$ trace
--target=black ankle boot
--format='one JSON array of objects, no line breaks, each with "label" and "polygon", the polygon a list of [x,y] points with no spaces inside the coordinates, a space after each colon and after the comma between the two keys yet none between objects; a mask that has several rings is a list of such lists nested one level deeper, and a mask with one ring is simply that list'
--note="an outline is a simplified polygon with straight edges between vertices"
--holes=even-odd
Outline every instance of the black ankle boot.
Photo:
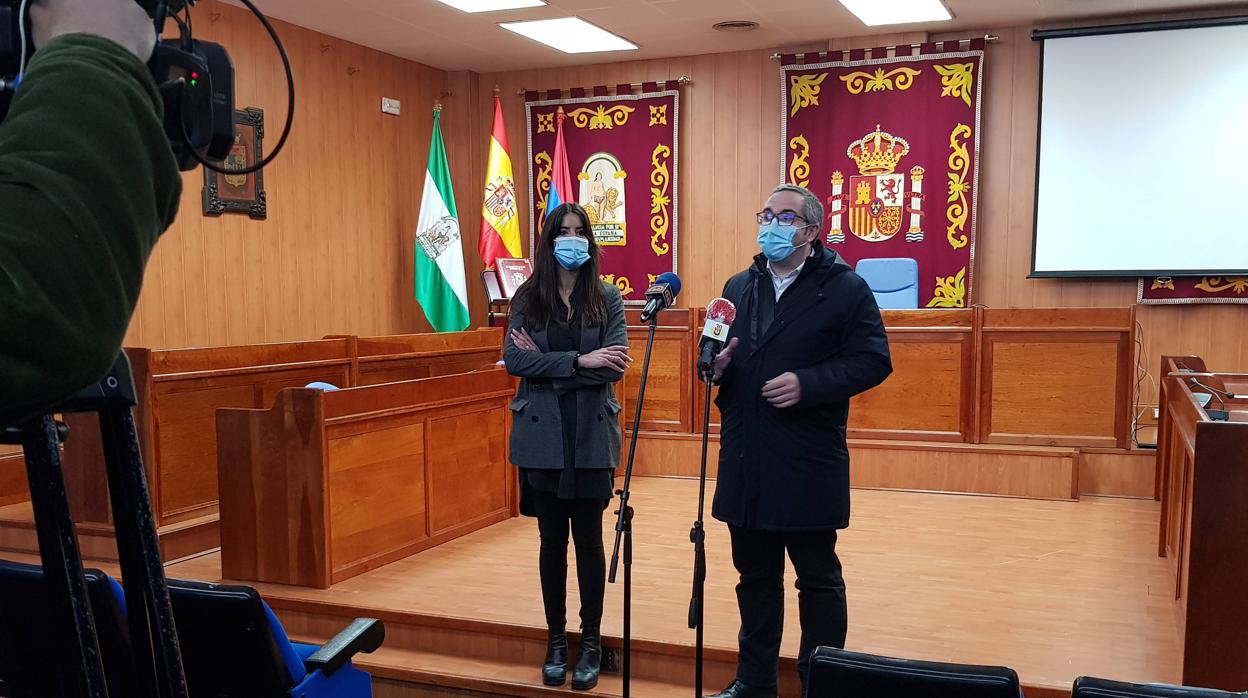
[{"label": "black ankle boot", "polygon": [[550,631],[548,639],[548,648],[543,670],[543,683],[547,686],[562,686],[566,681],[568,662],[569,646],[567,637],[564,631]]},{"label": "black ankle boot", "polygon": [[598,684],[601,663],[602,651],[600,631],[583,631],[580,646],[580,654],[573,673],[572,684],[572,690],[590,690]]}]

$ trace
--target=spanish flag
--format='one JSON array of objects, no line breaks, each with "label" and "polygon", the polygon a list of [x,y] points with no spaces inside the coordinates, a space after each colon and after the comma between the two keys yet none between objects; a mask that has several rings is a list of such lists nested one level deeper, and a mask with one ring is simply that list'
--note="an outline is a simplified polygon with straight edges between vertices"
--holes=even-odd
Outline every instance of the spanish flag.
[{"label": "spanish flag", "polygon": [[514,179],[500,99],[497,93],[494,97],[495,112],[488,159],[479,247],[479,251],[486,269],[494,268],[497,258],[522,258],[522,251]]}]

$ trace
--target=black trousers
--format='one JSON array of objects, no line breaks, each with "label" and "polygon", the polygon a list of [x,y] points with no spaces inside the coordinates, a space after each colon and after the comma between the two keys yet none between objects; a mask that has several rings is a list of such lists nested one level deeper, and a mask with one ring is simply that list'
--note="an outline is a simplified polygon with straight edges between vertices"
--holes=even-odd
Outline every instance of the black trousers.
[{"label": "black trousers", "polygon": [[784,618],[784,578],[786,549],[796,572],[801,632],[798,666],[804,688],[808,672],[810,655],[817,646],[844,647],[847,629],[847,607],[841,564],[835,550],[837,535],[835,530],[808,532],[771,532],[730,527],[733,562],[740,576],[737,593],[741,622],[737,679],[748,686],[767,689],[777,685],[779,656]]},{"label": "black trousers", "polygon": [[566,624],[567,553],[570,527],[575,546],[578,585],[581,599],[580,619],[582,632],[596,633],[600,630],[604,599],[606,570],[602,533],[604,501],[600,499],[559,499],[554,493],[535,490],[531,492],[541,539],[539,565],[542,592],[548,629],[562,632]]}]

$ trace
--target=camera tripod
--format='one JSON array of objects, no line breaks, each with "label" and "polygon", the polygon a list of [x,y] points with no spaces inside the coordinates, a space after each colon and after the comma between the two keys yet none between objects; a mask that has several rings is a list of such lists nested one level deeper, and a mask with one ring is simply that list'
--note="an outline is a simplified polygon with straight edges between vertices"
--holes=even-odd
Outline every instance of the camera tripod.
[{"label": "camera tripod", "polygon": [[16,426],[0,428],[0,442],[23,447],[45,583],[53,612],[49,622],[55,626],[63,649],[58,658],[59,695],[107,698],[101,655],[83,573],[79,544],[71,514],[60,454],[60,443],[70,436],[65,425],[56,421],[55,414],[94,412],[98,413],[133,653],[141,694],[149,698],[187,698],[188,693],[133,414],[136,396],[128,359],[122,354],[104,379],[40,417]]}]

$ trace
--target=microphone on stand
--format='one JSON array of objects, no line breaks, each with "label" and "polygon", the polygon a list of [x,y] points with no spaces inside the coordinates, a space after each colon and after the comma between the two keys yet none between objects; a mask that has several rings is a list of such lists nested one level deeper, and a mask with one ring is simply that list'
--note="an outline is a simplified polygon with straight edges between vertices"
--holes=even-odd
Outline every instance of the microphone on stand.
[{"label": "microphone on stand", "polygon": [[733,303],[723,298],[716,298],[708,306],[706,319],[699,346],[699,357],[697,365],[697,369],[700,376],[710,376],[715,357],[723,350],[728,338],[729,329],[736,317],[736,309]]},{"label": "microphone on stand", "polygon": [[656,316],[664,309],[669,307],[680,291],[681,281],[675,273],[666,272],[658,276],[646,292],[647,302],[641,314],[641,321],[649,326],[643,363],[639,383],[628,454],[624,475],[623,488],[617,491],[620,506],[617,512],[616,532],[608,574],[608,582],[615,583],[622,548],[624,569],[623,590],[622,680],[622,698],[630,698],[631,672],[632,565],[632,524],[634,509],[630,504],[631,482],[642,413],[650,368],[652,352],[657,327]]},{"label": "microphone on stand", "polygon": [[699,346],[698,373],[705,381],[705,389],[697,517],[690,532],[690,540],[694,547],[693,584],[688,617],[688,627],[695,630],[695,697],[702,698],[704,673],[705,591],[706,573],[705,527],[704,520],[711,403],[713,386],[711,381],[714,359],[723,349],[728,338],[729,331],[737,312],[734,303],[723,298],[716,298],[707,306],[707,316]]},{"label": "microphone on stand", "polygon": [[671,306],[681,289],[681,281],[675,273],[665,272],[657,277],[655,281],[646,291],[647,302],[641,313],[641,323],[649,323],[661,311]]}]

